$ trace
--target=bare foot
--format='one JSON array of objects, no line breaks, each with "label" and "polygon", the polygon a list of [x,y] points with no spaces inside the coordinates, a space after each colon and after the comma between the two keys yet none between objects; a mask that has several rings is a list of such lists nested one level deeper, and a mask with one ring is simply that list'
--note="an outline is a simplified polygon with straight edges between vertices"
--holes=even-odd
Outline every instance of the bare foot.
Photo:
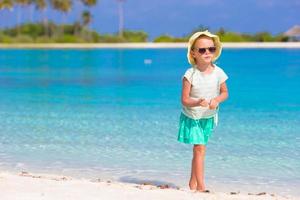
[{"label": "bare foot", "polygon": [[196,190],[197,188],[197,182],[195,181],[191,181],[190,179],[189,186],[190,190]]},{"label": "bare foot", "polygon": [[197,189],[196,190],[200,192],[207,190],[205,189],[205,185],[202,183],[198,184],[197,185]]}]

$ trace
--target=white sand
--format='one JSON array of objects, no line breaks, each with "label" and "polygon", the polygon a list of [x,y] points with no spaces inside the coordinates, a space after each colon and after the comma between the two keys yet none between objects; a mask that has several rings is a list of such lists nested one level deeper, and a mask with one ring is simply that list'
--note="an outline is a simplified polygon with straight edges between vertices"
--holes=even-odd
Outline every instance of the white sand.
[{"label": "white sand", "polygon": [[204,200],[268,200],[294,199],[296,198],[284,197],[272,194],[267,194],[259,195],[255,194],[251,195],[245,194],[240,194],[232,195],[223,193],[213,192],[208,194],[191,192],[192,191],[181,189],[162,189],[156,186],[150,185],[142,185],[123,183],[104,181],[99,180],[95,181],[75,179],[67,177],[48,175],[33,175],[28,173],[14,174],[3,172],[0,175],[0,199],[3,200],[95,200],[127,200],[160,200],[158,199],[167,200],[187,200],[191,199]]},{"label": "white sand", "polygon": [[[0,48],[32,48],[36,49],[43,48],[51,49],[62,48],[71,48],[69,49],[77,48],[81,49],[102,48],[158,48],[186,48],[188,43],[153,43],[149,42],[147,43],[64,43],[66,44],[58,43],[43,43],[25,44],[27,43],[19,44],[8,44],[0,43]],[[259,42],[243,42],[239,43],[222,43],[224,48],[300,48],[300,42]]]}]

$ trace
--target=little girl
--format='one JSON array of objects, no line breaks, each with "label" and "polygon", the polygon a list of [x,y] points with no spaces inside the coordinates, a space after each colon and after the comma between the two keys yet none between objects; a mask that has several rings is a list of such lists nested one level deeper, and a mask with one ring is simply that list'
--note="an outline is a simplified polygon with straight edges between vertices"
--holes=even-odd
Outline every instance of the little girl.
[{"label": "little girl", "polygon": [[206,145],[213,129],[217,125],[219,104],[227,99],[228,95],[227,87],[225,82],[228,78],[224,71],[213,63],[220,55],[222,47],[218,36],[214,35],[207,31],[202,32],[198,32],[192,35],[189,40],[187,56],[189,62],[192,66],[186,71],[183,77],[181,103],[182,101],[182,112],[180,118],[180,122],[178,136],[178,141],[188,144],[193,144],[193,155],[190,180],[189,185],[190,189],[202,192],[210,192],[205,189],[204,178],[204,161]]}]

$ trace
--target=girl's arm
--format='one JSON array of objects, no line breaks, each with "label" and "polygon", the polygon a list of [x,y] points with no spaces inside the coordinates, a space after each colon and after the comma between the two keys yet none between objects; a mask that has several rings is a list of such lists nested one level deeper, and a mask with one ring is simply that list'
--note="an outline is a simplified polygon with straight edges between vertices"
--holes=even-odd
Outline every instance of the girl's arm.
[{"label": "girl's arm", "polygon": [[216,109],[217,106],[218,108],[219,103],[223,102],[224,101],[228,98],[228,91],[227,87],[226,82],[223,82],[220,86],[220,95],[211,100],[209,104],[209,108],[212,109]]},{"label": "girl's arm", "polygon": [[228,91],[227,87],[226,82],[223,82],[220,86],[220,95],[213,99],[215,100],[219,103],[223,102],[224,101],[228,98]]},{"label": "girl's arm", "polygon": [[181,101],[183,105],[189,107],[204,106],[204,107],[208,106],[208,102],[204,99],[194,99],[190,98],[189,93],[190,95],[191,83],[185,78],[183,78],[182,91]]}]

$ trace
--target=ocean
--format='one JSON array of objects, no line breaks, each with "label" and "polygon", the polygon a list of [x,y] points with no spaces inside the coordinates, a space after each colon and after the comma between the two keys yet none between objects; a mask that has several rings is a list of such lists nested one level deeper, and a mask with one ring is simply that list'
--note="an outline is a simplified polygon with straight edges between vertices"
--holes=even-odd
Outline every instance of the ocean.
[{"label": "ocean", "polygon": [[[79,50],[63,49],[59,50],[41,49],[0,49],[0,170],[16,173],[26,171],[33,173],[61,174],[86,179],[102,179],[133,183],[169,184],[170,186],[187,188],[190,172],[192,153],[192,146],[177,142],[178,123],[181,110],[181,77],[189,67],[186,57],[186,49],[83,49]],[[300,158],[300,49],[225,49],[216,64],[228,74],[229,99],[220,105],[219,123],[208,143],[205,164],[206,187],[213,191],[267,192],[290,196],[300,196]]]}]

